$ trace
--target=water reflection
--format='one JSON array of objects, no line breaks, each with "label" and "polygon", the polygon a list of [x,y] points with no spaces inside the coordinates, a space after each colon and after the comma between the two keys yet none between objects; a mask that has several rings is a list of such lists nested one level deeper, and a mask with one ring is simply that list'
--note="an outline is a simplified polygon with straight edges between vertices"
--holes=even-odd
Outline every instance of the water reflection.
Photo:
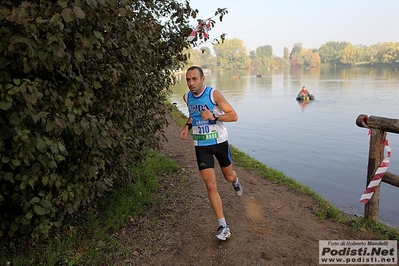
[{"label": "water reflection", "polygon": [[301,100],[303,101],[298,101],[299,106],[300,105],[302,112],[304,112],[307,105],[309,104],[310,100]]}]

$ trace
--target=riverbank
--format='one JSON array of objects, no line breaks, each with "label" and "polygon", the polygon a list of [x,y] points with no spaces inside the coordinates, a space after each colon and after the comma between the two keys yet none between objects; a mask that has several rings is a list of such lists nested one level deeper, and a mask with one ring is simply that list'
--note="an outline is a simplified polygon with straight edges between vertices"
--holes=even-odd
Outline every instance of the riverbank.
[{"label": "riverbank", "polygon": [[167,141],[163,142],[159,154],[151,153],[147,162],[132,171],[137,177],[137,184],[133,184],[114,192],[102,200],[101,206],[104,206],[99,213],[85,214],[81,222],[70,226],[52,238],[35,243],[30,251],[27,245],[22,245],[20,251],[9,247],[11,252],[4,254],[0,251],[0,265],[24,266],[29,265],[85,265],[89,266],[132,265],[310,265],[318,265],[319,240],[344,240],[398,239],[399,233],[378,224],[364,224],[354,217],[341,218],[342,213],[304,186],[284,176],[281,172],[271,169],[232,147],[232,155],[235,162],[235,169],[244,187],[243,197],[236,197],[230,183],[225,181],[217,167],[217,179],[219,191],[224,204],[225,215],[233,236],[226,242],[215,242],[213,238],[217,226],[217,222],[206,193],[206,189],[197,169],[194,148],[191,141],[180,140],[179,133],[186,118],[179,112],[165,129]]},{"label": "riverbank", "polygon": [[[206,189],[197,169],[194,148],[191,141],[182,141],[179,136],[181,126],[172,120],[165,132],[169,140],[163,144],[162,153],[177,162],[181,168],[178,174],[162,177],[164,184],[158,199],[168,204],[157,204],[136,221],[124,228],[119,240],[127,246],[131,246],[133,255],[129,258],[129,264],[120,261],[121,265],[318,265],[318,240],[335,240],[348,239],[353,240],[376,239],[377,235],[373,231],[360,229],[353,226],[356,221],[348,219],[345,223],[321,219],[316,214],[323,210],[319,202],[310,196],[302,193],[298,187],[280,184],[278,180],[268,180],[258,174],[256,168],[248,169],[235,164],[235,169],[244,187],[244,195],[239,198],[235,196],[230,184],[223,179],[221,171],[217,170],[217,179],[219,191],[224,205],[225,216],[232,231],[232,237],[226,242],[214,242],[213,236],[217,227],[217,222],[206,194]],[[233,151],[233,159],[240,155]],[[173,191],[173,197],[167,197]]]}]

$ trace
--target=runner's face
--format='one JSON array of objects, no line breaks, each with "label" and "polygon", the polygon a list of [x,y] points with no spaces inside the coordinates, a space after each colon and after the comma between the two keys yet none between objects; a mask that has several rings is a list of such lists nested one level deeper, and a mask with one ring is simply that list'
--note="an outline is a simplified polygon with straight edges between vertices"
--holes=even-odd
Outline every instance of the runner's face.
[{"label": "runner's face", "polygon": [[205,76],[201,77],[198,69],[194,69],[186,72],[186,79],[187,85],[192,93],[196,95],[200,94],[202,91],[204,87],[204,82]]}]

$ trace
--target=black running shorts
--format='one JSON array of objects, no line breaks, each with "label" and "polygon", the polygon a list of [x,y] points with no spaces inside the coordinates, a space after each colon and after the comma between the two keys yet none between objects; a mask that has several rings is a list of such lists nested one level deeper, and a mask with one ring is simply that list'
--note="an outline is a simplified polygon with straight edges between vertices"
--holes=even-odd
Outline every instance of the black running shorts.
[{"label": "black running shorts", "polygon": [[219,163],[220,167],[225,167],[229,166],[232,162],[232,160],[229,145],[227,140],[225,142],[213,145],[205,146],[195,146],[196,155],[198,167],[200,171],[209,168],[214,168],[214,155]]}]

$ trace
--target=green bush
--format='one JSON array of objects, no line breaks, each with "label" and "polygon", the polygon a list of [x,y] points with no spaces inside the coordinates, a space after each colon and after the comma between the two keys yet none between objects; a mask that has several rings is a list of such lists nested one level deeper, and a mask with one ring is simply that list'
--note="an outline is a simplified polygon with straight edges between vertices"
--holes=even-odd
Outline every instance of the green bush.
[{"label": "green bush", "polygon": [[0,5],[0,236],[11,238],[17,234],[35,237],[46,234],[55,226],[62,225],[66,217],[91,206],[95,200],[118,183],[134,181],[135,177],[129,171],[131,165],[142,160],[144,150],[157,147],[165,124],[165,106],[166,92],[172,82],[170,70],[178,68],[187,58],[180,52],[189,46],[184,37],[189,35],[188,17],[196,15],[197,10],[192,10],[188,3],[182,4],[176,1],[92,0],[25,1],[5,0]]}]

